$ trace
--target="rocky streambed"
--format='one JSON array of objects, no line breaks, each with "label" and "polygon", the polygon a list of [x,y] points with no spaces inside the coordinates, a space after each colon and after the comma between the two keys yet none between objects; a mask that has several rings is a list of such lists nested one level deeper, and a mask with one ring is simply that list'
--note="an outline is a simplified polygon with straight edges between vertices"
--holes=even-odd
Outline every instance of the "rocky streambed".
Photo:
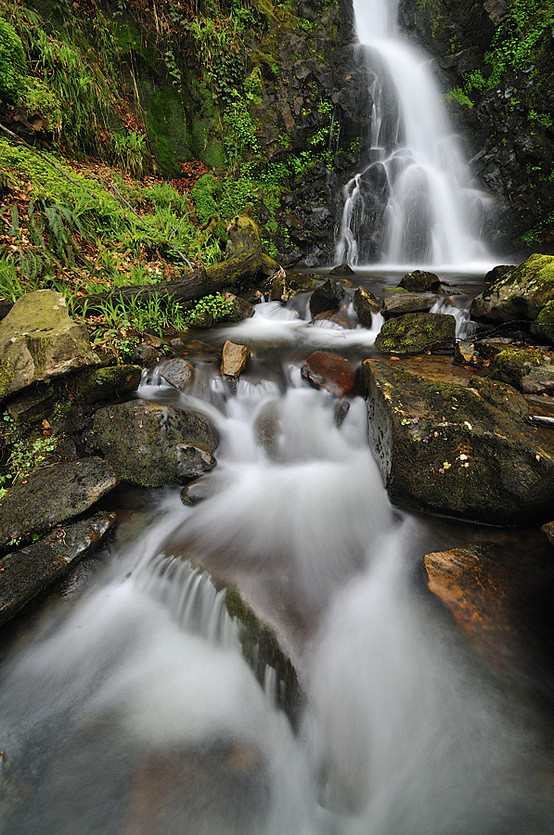
[{"label": "rocky streambed", "polygon": [[[107,366],[92,352],[86,334],[72,323],[58,294],[43,290],[19,301],[0,324],[4,442],[13,455],[31,447],[41,454],[40,467],[22,473],[0,499],[0,615],[9,636],[25,635],[26,607],[85,556],[98,552],[119,586],[145,589],[172,612],[184,629],[203,635],[207,628],[186,620],[201,611],[200,582],[182,571],[209,572],[225,605],[216,618],[236,624],[244,656],[296,724],[305,713],[304,700],[325,725],[324,784],[350,812],[363,817],[372,791],[366,784],[369,754],[365,741],[342,747],[353,732],[342,705],[330,696],[341,674],[327,635],[342,632],[336,608],[353,584],[372,585],[384,554],[409,577],[415,566],[423,567],[429,588],[446,608],[432,611],[448,641],[457,640],[447,614],[468,639],[482,665],[479,677],[493,671],[496,684],[543,708],[551,703],[552,548],[549,522],[554,519],[554,386],[551,259],[539,256],[490,278],[473,305],[465,283],[449,285],[432,274],[417,272],[393,281],[384,276],[278,274],[256,290],[263,300],[239,323],[179,337],[169,359],[158,345],[142,384],[140,365]],[[181,785],[189,767],[207,769],[207,783],[222,788],[243,771],[247,795],[256,796],[254,775],[263,759],[270,771],[278,766],[258,738],[242,734],[238,749],[174,757],[154,727],[137,769],[133,755],[121,773],[135,788],[122,788],[114,807],[136,819],[139,794],[149,797],[147,816],[155,818],[152,773],[169,769],[171,785]],[[18,799],[14,833],[36,821],[41,793],[54,791],[51,776],[37,782],[20,764],[28,751],[24,740],[10,732],[15,772],[32,785],[36,799]],[[252,801],[235,818],[250,831],[293,832],[307,809],[287,809],[288,822],[269,826],[269,806]],[[342,672],[368,697],[364,676],[382,672],[375,645],[368,658]],[[422,628],[421,614],[406,613],[397,592],[385,619],[375,611],[375,623],[414,618],[407,630]],[[403,639],[391,637],[386,629],[387,652],[409,666]],[[80,729],[63,756],[74,762],[76,747],[92,753]],[[68,826],[90,825],[86,810],[72,809]],[[109,709],[108,728],[115,722],[118,745],[127,745],[116,713]],[[431,603],[419,580],[412,590],[424,611]],[[115,530],[116,563],[100,543]],[[96,647],[94,615],[86,624],[87,642]],[[510,821],[526,819],[520,797]],[[117,615],[100,598],[106,625]],[[101,646],[90,651],[93,670],[100,662]],[[182,809],[183,801],[166,795],[167,807]],[[95,728],[99,719],[89,705],[84,712]],[[218,739],[233,737],[225,718]],[[350,623],[357,604],[351,601],[343,623]],[[166,711],[149,693],[149,710]],[[416,769],[435,760],[424,750]],[[142,669],[146,678],[158,675],[156,665]],[[209,709],[201,723],[218,725]],[[331,652],[324,665],[318,660],[324,647]],[[339,811],[339,831],[350,832]],[[325,668],[331,686],[320,689]],[[432,803],[435,832],[440,815]],[[60,826],[55,812],[46,826]],[[389,599],[386,582],[378,599]],[[437,685],[424,677],[422,690]],[[328,831],[312,820],[313,832]],[[542,822],[548,801],[536,813]],[[492,826],[494,810],[483,819]]]}]

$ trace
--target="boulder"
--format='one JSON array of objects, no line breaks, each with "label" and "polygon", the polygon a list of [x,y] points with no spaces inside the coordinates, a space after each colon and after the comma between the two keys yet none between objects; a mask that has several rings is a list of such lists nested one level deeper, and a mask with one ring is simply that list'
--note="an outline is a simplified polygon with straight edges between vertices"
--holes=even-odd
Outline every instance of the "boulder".
[{"label": "boulder", "polygon": [[83,370],[69,376],[52,380],[48,384],[40,383],[12,397],[5,408],[15,421],[36,421],[51,415],[58,403],[61,408],[59,412],[65,416],[84,405],[121,398],[126,393],[136,390],[141,380],[141,367],[133,365],[117,365]]},{"label": "boulder", "polygon": [[117,480],[114,470],[107,462],[99,458],[91,457],[41,468],[36,470],[23,480],[7,491],[0,501],[0,548],[4,548],[15,542],[27,539],[30,534],[45,531],[85,511],[116,485]]},{"label": "boulder", "polygon": [[554,344],[554,300],[551,300],[541,309],[531,326],[531,332],[537,339],[549,342]]},{"label": "boulder", "polygon": [[223,347],[221,364],[220,369],[222,374],[226,376],[237,377],[245,370],[251,355],[251,351],[249,347],[241,344],[237,344],[227,340]]},{"label": "boulder", "polygon": [[554,563],[544,555],[529,548],[523,561],[521,553],[502,544],[470,545],[425,555],[424,564],[429,588],[450,610],[459,628],[467,637],[489,667],[508,679],[521,678],[521,673],[531,672],[530,649],[538,649],[536,636],[549,629],[549,625],[541,622],[549,608],[549,592],[554,576]]},{"label": "boulder", "polygon": [[173,358],[173,359],[162,361],[158,366],[158,370],[161,376],[171,385],[181,391],[185,391],[194,380],[195,368],[191,363],[181,358]]},{"label": "boulder", "polygon": [[416,313],[409,313],[399,317],[387,320],[383,325],[375,341],[375,346],[381,353],[410,354],[422,353],[429,345],[447,340],[455,342],[456,322],[455,317],[445,314]]},{"label": "boulder", "polygon": [[65,574],[73,564],[95,549],[100,541],[115,523],[115,513],[98,513],[90,518],[74,522],[54,530],[42,539],[18,551],[8,554],[0,560],[0,624],[10,619],[38,594]]},{"label": "boulder", "polygon": [[314,351],[307,358],[301,369],[302,377],[307,380],[316,388],[324,388],[336,397],[341,398],[354,392],[356,381],[356,365],[343,357],[329,352],[319,351]]},{"label": "boulder", "polygon": [[442,358],[408,358],[402,364],[388,360],[367,359],[362,366],[362,381],[367,394],[372,444],[392,502],[403,508],[446,515],[493,524],[522,525],[544,522],[554,517],[554,435],[550,428],[526,422],[531,410],[523,395],[504,383],[472,375],[470,370],[454,365]]},{"label": "boulder", "polygon": [[180,500],[187,506],[192,506],[204,500],[214,494],[215,488],[215,483],[213,478],[199,478],[191,482],[183,487],[180,493]]},{"label": "boulder", "polygon": [[535,320],[543,308],[554,299],[554,256],[534,254],[514,269],[506,272],[489,286],[485,291],[474,299],[469,312],[473,318],[494,321],[515,321],[523,319],[531,321]]},{"label": "boulder", "polygon": [[509,272],[513,271],[517,265],[498,265],[487,272],[483,279],[484,283],[488,284],[490,285]]},{"label": "boulder", "polygon": [[93,418],[93,429],[89,441],[89,446],[100,451],[114,468],[119,478],[145,487],[159,487],[171,484],[181,484],[214,468],[215,462],[212,453],[220,440],[217,431],[208,418],[196,413],[182,411],[175,408],[138,400],[105,407],[97,411]]},{"label": "boulder", "polygon": [[386,318],[413,312],[429,312],[437,300],[437,295],[430,292],[423,292],[419,293],[406,290],[402,288],[388,288],[383,295],[383,300],[384,304],[381,312]]},{"label": "boulder", "polygon": [[355,312],[361,324],[365,327],[370,328],[372,327],[373,316],[379,312],[383,306],[383,302],[379,300],[371,293],[360,287],[355,291],[353,303]]},{"label": "boulder", "polygon": [[511,347],[498,353],[494,359],[491,368],[491,377],[508,383],[527,394],[554,393],[554,353],[546,352],[531,348],[519,348]]},{"label": "boulder", "polygon": [[320,287],[313,291],[309,304],[310,314],[314,317],[326,311],[338,309],[345,294],[345,287],[338,281],[331,279],[327,279]]},{"label": "boulder", "polygon": [[479,364],[480,360],[479,354],[474,343],[469,341],[460,340],[456,342],[454,349],[454,358],[455,362],[465,365],[472,365],[474,366]]},{"label": "boulder", "polygon": [[415,270],[405,275],[400,281],[398,286],[410,291],[422,292],[438,290],[441,285],[441,281],[437,275],[429,272],[419,270]]},{"label": "boulder", "polygon": [[36,382],[69,373],[86,366],[98,365],[100,361],[94,353],[91,347],[86,326],[73,321],[68,314],[65,301],[60,293],[50,290],[42,290],[25,295],[18,300],[7,315],[0,323],[0,400]]}]

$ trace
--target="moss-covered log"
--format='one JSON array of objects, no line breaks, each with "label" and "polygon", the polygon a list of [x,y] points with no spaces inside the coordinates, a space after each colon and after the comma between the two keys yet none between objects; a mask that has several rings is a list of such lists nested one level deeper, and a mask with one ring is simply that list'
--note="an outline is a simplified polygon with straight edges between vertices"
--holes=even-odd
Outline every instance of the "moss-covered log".
[{"label": "moss-covered log", "polygon": [[243,284],[252,284],[261,279],[271,275],[279,268],[277,263],[263,252],[260,234],[258,226],[247,209],[245,213],[234,218],[227,228],[229,257],[224,261],[195,270],[174,281],[151,285],[132,285],[115,288],[108,293],[83,297],[76,300],[77,306],[85,307],[89,310],[98,306],[108,297],[126,300],[137,297],[146,300],[153,297],[166,296],[177,302],[188,302],[221,290]]}]

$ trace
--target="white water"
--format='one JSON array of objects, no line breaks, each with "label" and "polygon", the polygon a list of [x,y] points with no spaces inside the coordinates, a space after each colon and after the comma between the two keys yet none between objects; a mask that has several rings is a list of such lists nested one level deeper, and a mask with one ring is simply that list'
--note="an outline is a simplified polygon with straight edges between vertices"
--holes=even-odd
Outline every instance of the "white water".
[{"label": "white water", "polygon": [[[472,263],[491,265],[492,259],[480,237],[484,214],[490,207],[490,199],[472,184],[470,174],[429,67],[429,58],[403,39],[396,24],[397,0],[354,0],[355,24],[364,59],[374,77],[369,90],[373,104],[369,160],[344,189],[344,207],[336,253],[336,263],[363,264],[373,261],[409,267],[431,265],[437,269],[454,265],[469,269]],[[384,212],[376,206],[386,204]]]},{"label": "white water", "polygon": [[[192,390],[180,396],[163,385],[142,385],[140,395],[205,409],[217,422],[222,438],[210,497],[188,509],[171,489],[161,497],[148,532],[116,557],[84,598],[42,638],[4,665],[0,690],[0,738],[17,771],[32,787],[31,800],[8,822],[5,835],[143,835],[392,835],[508,835],[554,831],[540,791],[538,744],[524,727],[525,709],[505,703],[416,589],[412,572],[421,559],[418,523],[393,513],[368,447],[366,405],[355,397],[340,428],[335,421],[336,400],[323,391],[314,391],[301,380],[298,364],[282,358],[282,385],[265,377],[240,379],[235,395],[228,396],[217,373],[199,371]],[[308,701],[298,735],[258,683],[240,651],[239,627],[226,616],[222,597],[207,577],[182,559],[201,557],[215,575],[241,577],[245,591],[263,590],[269,614],[299,670]],[[290,311],[262,306],[251,331],[275,346],[277,321],[282,325],[282,347],[289,347]],[[273,691],[276,675],[269,669],[263,678]],[[236,340],[248,324],[234,330]]]}]

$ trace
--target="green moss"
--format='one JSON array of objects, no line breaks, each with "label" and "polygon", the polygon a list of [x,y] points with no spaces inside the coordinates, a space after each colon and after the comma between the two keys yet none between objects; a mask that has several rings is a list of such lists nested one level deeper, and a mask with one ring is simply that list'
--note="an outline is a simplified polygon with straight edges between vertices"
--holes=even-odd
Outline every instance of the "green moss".
[{"label": "green moss", "polygon": [[23,80],[25,68],[25,54],[22,42],[12,25],[0,17],[0,102],[12,102],[16,100]]}]

